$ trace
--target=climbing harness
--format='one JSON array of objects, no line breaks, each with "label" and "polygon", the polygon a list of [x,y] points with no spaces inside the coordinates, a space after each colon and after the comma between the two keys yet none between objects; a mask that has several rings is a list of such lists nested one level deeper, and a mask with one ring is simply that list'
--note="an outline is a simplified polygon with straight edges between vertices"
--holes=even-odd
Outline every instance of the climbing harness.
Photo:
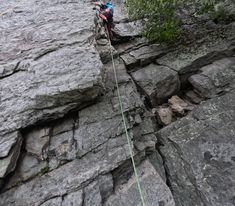
[{"label": "climbing harness", "polygon": [[109,25],[108,18],[104,15],[100,9],[96,8],[95,7],[96,13],[97,18],[98,18],[102,19],[105,29],[106,34],[107,32],[107,36],[111,41],[113,34],[112,36],[111,25]]},{"label": "climbing harness", "polygon": [[[122,100],[121,99],[120,90],[119,88],[117,74],[115,65],[114,60],[112,49],[111,41],[109,35],[108,37],[109,41],[110,51],[111,56],[112,64],[115,80],[116,88],[117,88],[118,100],[121,112],[126,137],[129,149],[129,152],[131,157],[131,161],[133,166],[135,177],[137,184],[137,189],[138,189],[141,200],[142,206],[145,206],[145,203],[143,193],[141,188],[140,183],[139,177],[137,172],[135,163],[134,158],[134,156],[131,144],[131,140],[128,132],[127,125],[124,113]],[[107,31],[107,24],[105,28]],[[109,34],[109,32],[106,33]]]}]

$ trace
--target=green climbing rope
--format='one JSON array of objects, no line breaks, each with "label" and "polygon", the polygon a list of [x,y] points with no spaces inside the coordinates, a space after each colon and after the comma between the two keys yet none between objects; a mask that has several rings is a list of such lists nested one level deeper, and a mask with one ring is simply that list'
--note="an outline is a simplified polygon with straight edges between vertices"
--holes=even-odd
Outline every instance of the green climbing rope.
[{"label": "green climbing rope", "polygon": [[[125,131],[126,137],[128,144],[130,154],[131,158],[131,161],[133,166],[135,177],[137,183],[137,187],[140,195],[142,206],[145,206],[145,203],[143,193],[141,188],[140,183],[139,177],[137,172],[135,163],[134,158],[133,149],[132,151],[131,140],[128,131],[126,121],[124,114],[123,106],[121,98],[120,93],[118,82],[117,74],[115,65],[114,60],[110,38],[107,39],[109,39],[110,52],[112,60],[112,64],[115,80],[117,91],[119,104],[121,112],[123,122]],[[106,25],[106,30],[107,34],[109,34]],[[109,37],[109,35],[107,36]]]}]

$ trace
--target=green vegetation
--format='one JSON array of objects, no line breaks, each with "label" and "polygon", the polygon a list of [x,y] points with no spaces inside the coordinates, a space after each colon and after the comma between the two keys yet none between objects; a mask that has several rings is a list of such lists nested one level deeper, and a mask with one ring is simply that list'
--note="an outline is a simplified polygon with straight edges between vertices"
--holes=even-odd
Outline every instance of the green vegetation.
[{"label": "green vegetation", "polygon": [[145,36],[151,40],[158,41],[168,42],[173,40],[179,36],[180,32],[178,19],[176,17],[175,10],[176,12],[176,7],[181,0],[130,0],[126,0],[126,5],[129,15],[134,19],[142,18],[146,18],[147,20],[146,27],[144,32],[144,36]]},{"label": "green vegetation", "polygon": [[49,166],[44,166],[46,167],[42,168],[40,172],[42,173],[40,174],[43,174],[48,173],[50,169]]},{"label": "green vegetation", "polygon": [[180,21],[177,17],[176,12],[177,8],[186,4],[193,4],[201,15],[205,13],[212,16],[212,18],[223,19],[226,17],[226,13],[220,9],[216,9],[215,5],[224,0],[126,0],[126,7],[131,18],[134,19],[138,19],[142,18],[146,19],[146,24],[145,29],[143,33],[144,36],[151,40],[159,42],[171,42],[176,40],[181,34]]},{"label": "green vegetation", "polygon": [[205,0],[201,2],[199,9],[199,14],[207,14],[212,18],[217,21],[225,21],[230,22],[235,20],[234,7],[234,3],[233,5],[229,5],[232,4],[232,0],[229,3],[229,0]]}]

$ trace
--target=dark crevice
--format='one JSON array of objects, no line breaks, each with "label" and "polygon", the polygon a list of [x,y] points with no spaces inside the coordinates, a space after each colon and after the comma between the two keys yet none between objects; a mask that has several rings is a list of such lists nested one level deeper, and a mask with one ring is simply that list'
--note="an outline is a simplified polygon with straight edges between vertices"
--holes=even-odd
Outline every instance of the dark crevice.
[{"label": "dark crevice", "polygon": [[11,73],[7,75],[5,75],[1,77],[0,76],[0,80],[11,76],[17,73],[24,71],[27,71],[25,70],[17,70],[15,71],[14,71]]},{"label": "dark crevice", "polygon": [[36,61],[40,59],[44,56],[49,54],[59,49],[59,47],[57,48],[49,48],[44,51],[42,51],[44,52],[38,55],[38,56],[34,58],[34,61]]},{"label": "dark crevice", "polygon": [[[118,168],[114,169],[111,173],[113,177],[113,185],[114,191],[122,185],[128,182],[131,177],[133,176],[134,172],[134,171],[131,159],[128,159],[122,163]],[[140,153],[134,157],[134,159],[136,167],[138,167],[145,158],[145,152],[141,153]]]},{"label": "dark crevice", "polygon": [[163,162],[163,166],[165,174],[166,180],[166,185],[168,186],[172,193],[173,195],[173,190],[171,180],[170,171],[167,165],[167,160],[163,153],[162,154],[161,147],[165,146],[164,145],[164,144],[161,138],[157,137],[158,139],[158,143],[156,145],[156,149],[159,154],[161,157]]},{"label": "dark crevice", "polygon": [[84,189],[82,191],[82,202],[81,206],[85,206],[85,194],[86,196]]},{"label": "dark crevice", "polygon": [[142,99],[146,109],[149,111],[151,111],[153,107],[152,103],[151,102],[150,98],[143,88],[138,84],[132,76],[133,75],[129,74],[131,78],[137,89],[137,91],[139,94],[141,98]]},{"label": "dark crevice", "polygon": [[29,126],[22,129],[21,130],[23,135],[35,129],[39,129],[45,127],[49,127],[49,128],[54,126],[55,125],[60,124],[58,123],[63,122],[63,120],[70,118],[76,119],[78,115],[78,111],[76,110],[72,110],[70,111],[62,117],[58,118],[59,119],[54,119],[50,120],[50,119],[47,121],[38,122],[34,124]]}]

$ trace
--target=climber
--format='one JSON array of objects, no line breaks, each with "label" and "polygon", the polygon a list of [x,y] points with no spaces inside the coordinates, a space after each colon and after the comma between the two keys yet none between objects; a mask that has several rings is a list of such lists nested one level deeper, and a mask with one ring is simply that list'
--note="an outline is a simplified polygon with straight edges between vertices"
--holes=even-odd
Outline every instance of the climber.
[{"label": "climber", "polygon": [[114,29],[113,18],[113,12],[114,14],[113,6],[111,2],[106,0],[106,3],[105,1],[101,2],[94,2],[95,5],[99,7],[100,7],[99,12],[100,13],[99,16],[104,20],[107,22],[107,27],[108,33],[110,40],[111,40],[113,36],[112,29],[113,27]]}]

